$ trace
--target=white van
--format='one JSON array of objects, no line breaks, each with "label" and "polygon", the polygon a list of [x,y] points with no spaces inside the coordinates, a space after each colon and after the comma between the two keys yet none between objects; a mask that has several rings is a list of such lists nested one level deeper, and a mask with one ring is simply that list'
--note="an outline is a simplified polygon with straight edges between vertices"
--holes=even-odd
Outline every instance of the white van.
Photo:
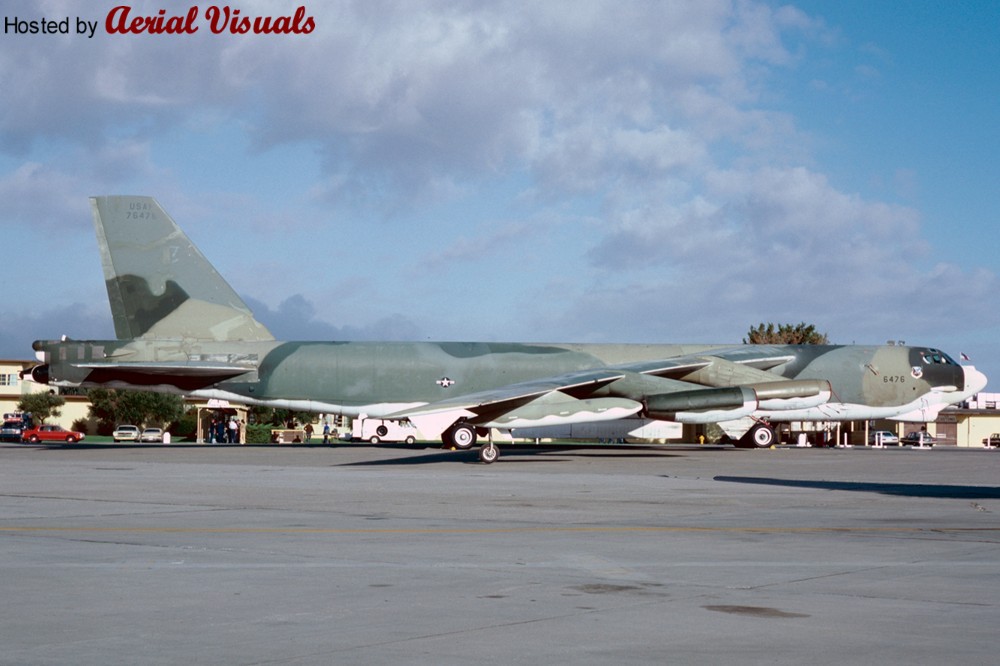
[{"label": "white van", "polygon": [[400,442],[408,444],[413,444],[418,440],[419,432],[409,421],[401,421],[362,417],[354,419],[351,434],[352,441],[367,441],[374,445],[385,442]]}]

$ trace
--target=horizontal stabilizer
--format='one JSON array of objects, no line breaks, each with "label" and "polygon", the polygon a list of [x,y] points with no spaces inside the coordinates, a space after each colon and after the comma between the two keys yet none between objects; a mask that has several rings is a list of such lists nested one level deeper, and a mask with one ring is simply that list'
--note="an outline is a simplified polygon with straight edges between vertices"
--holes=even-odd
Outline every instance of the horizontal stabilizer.
[{"label": "horizontal stabilizer", "polygon": [[184,391],[195,390],[254,371],[254,368],[221,364],[212,364],[181,362],[161,362],[157,363],[137,362],[94,362],[73,365],[90,372],[85,380],[86,384],[111,385],[119,384],[140,387],[163,385],[173,386]]}]

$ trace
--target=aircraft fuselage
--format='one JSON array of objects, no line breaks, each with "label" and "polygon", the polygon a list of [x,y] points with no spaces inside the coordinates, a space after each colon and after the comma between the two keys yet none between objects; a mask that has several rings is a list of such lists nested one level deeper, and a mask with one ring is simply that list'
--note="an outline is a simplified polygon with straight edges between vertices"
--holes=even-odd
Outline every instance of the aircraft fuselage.
[{"label": "aircraft fuselage", "polygon": [[[50,384],[65,386],[175,389],[178,393],[266,405],[349,415],[386,415],[407,407],[438,402],[455,393],[470,394],[522,382],[605,366],[673,357],[721,356],[738,365],[754,366],[763,355],[757,346],[605,344],[547,344],[420,342],[219,342],[184,340],[39,341],[35,347]],[[773,346],[767,348],[779,362],[765,370],[777,381],[783,379],[828,379],[835,404],[871,406],[876,417],[944,387],[957,392],[967,384],[962,367],[923,348],[896,346]],[[655,393],[657,382],[700,379],[680,369],[669,378],[632,373],[602,389],[604,395],[626,395],[629,383],[642,387],[642,394]],[[829,409],[825,413],[767,415],[773,420],[836,417]],[[185,364],[198,364],[199,373],[170,372],[171,368],[182,370]],[[218,375],[204,366],[218,363]],[[725,378],[714,380],[716,385],[726,385]],[[162,368],[161,372],[150,371],[150,365]],[[853,413],[849,418],[866,418]]]}]

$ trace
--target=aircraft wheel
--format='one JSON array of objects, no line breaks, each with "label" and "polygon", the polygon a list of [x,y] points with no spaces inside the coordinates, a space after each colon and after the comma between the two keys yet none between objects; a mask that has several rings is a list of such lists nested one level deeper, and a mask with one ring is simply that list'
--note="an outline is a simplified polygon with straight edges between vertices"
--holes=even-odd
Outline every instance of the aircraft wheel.
[{"label": "aircraft wheel", "polygon": [[486,464],[490,464],[496,461],[499,457],[499,448],[494,445],[491,441],[490,443],[483,445],[480,449],[479,455],[480,461]]},{"label": "aircraft wheel", "polygon": [[465,423],[461,423],[453,426],[448,432],[450,438],[455,447],[461,450],[466,450],[471,448],[476,444],[477,436],[475,428]]},{"label": "aircraft wheel", "polygon": [[775,436],[774,432],[769,426],[762,424],[757,424],[752,428],[748,434],[749,441],[757,448],[768,448],[774,444],[775,440]]}]

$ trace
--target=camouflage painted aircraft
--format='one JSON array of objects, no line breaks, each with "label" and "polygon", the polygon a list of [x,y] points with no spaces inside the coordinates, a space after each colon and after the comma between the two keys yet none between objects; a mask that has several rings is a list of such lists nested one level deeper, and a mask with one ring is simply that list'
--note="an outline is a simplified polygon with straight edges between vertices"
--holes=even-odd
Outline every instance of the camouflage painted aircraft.
[{"label": "camouflage painted aircraft", "polygon": [[61,387],[135,388],[302,411],[409,420],[426,435],[440,438],[445,445],[467,450],[484,437],[479,458],[492,463],[499,455],[493,434],[523,427],[611,420],[634,416],[698,424],[753,419],[740,444],[767,448],[775,441],[771,422],[809,420],[832,421],[883,418],[911,421],[932,421],[943,407],[966,399],[986,386],[985,375],[933,348],[901,346],[550,344],[433,342],[278,342],[254,317],[247,306],[153,198],[133,196],[109,196],[90,199],[117,339],[36,341],[33,346],[41,363],[29,371],[32,380]]}]

